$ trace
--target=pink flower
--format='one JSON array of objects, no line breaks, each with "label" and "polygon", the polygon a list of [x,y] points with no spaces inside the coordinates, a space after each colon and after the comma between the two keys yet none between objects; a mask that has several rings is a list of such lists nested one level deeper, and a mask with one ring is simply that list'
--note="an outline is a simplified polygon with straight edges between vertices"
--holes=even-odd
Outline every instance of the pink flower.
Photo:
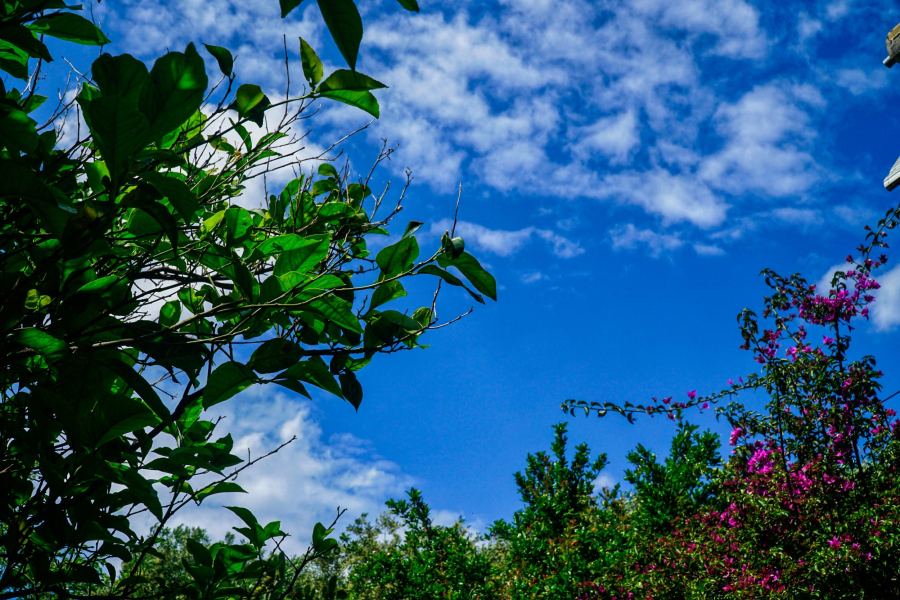
[{"label": "pink flower", "polygon": [[836,339],[827,336],[823,336],[823,344],[830,344],[834,342],[835,340]]},{"label": "pink flower", "polygon": [[840,548],[841,546],[841,541],[837,538],[839,537],[835,536],[829,542],[829,546],[834,549]]},{"label": "pink flower", "polygon": [[708,409],[709,407],[709,406],[708,402],[704,402],[702,405],[703,410],[704,409]]},{"label": "pink flower", "polygon": [[695,399],[697,395],[697,391],[696,390],[692,390],[694,391],[687,392],[687,395],[691,401]]}]

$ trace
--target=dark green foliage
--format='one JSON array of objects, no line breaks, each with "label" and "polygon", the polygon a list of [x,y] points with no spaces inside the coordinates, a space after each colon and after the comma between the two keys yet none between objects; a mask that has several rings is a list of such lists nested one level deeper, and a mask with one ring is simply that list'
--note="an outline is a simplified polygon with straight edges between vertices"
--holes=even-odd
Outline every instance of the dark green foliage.
[{"label": "dark green foliage", "polygon": [[[42,127],[31,115],[46,98],[7,77],[0,90],[0,458],[0,598],[103,596],[107,597],[226,598],[338,597],[335,580],[311,591],[296,585],[306,565],[334,552],[333,526],[315,525],[308,553],[291,561],[278,549],[286,536],[279,522],[259,523],[253,513],[238,506],[227,507],[242,523],[234,537],[212,544],[198,531],[167,528],[180,509],[215,495],[245,492],[235,481],[239,472],[255,463],[235,455],[231,436],[216,433],[215,407],[253,385],[276,384],[308,396],[307,385],[324,390],[360,409],[364,391],[356,374],[377,354],[420,348],[419,337],[434,326],[433,296],[410,316],[384,306],[399,297],[403,279],[428,273],[445,251],[441,246],[420,257],[416,238],[405,236],[383,251],[390,261],[375,260],[366,248],[368,236],[383,234],[395,213],[373,216],[378,204],[367,184],[329,164],[291,181],[275,195],[238,201],[249,181],[279,167],[296,166],[290,131],[313,99],[331,95],[376,114],[378,105],[369,90],[385,86],[362,74],[339,70],[304,96],[283,101],[297,111],[275,111],[262,89],[250,81],[236,86],[233,55],[223,47],[207,46],[228,82],[211,93],[203,59],[191,43],[181,52],[168,52],[148,67],[130,55],[99,54],[73,103],[60,106]],[[53,60],[37,34],[90,46],[110,42],[93,24],[61,3],[9,0],[0,5],[0,69],[16,80],[39,82],[37,60]],[[353,67],[362,30],[352,2],[322,2],[324,16]],[[87,125],[82,139],[61,144],[55,128],[76,102]],[[321,83],[322,65],[307,45],[302,60],[312,88]],[[467,265],[463,274],[475,286],[491,276]],[[244,126],[250,121],[268,128],[255,141]],[[135,514],[150,519],[149,531],[135,530]],[[375,308],[365,303],[378,289],[384,289]]]},{"label": "dark green foliage", "polygon": [[721,464],[719,453],[720,441],[718,436],[708,431],[698,435],[696,426],[681,422],[672,441],[670,454],[663,464],[659,464],[655,455],[641,444],[626,457],[634,468],[625,472],[624,480],[634,485],[632,520],[635,526],[650,535],[664,534],[670,532],[674,520],[685,515],[690,515],[705,507],[714,499],[717,486],[710,479]]},{"label": "dark green foliage", "polygon": [[525,508],[516,512],[512,522],[498,521],[491,528],[491,533],[503,544],[506,554],[506,592],[511,599],[541,599],[574,598],[582,582],[590,580],[593,574],[605,564],[604,552],[608,538],[616,534],[594,495],[594,482],[607,464],[606,455],[601,455],[592,461],[586,444],[578,445],[570,463],[566,456],[566,424],[556,424],[551,457],[543,452],[528,456],[525,473],[516,473],[515,480]]},{"label": "dark green foliage", "polygon": [[[491,564],[489,555],[478,548],[473,537],[460,521],[449,527],[433,524],[429,509],[418,490],[412,489],[409,493],[409,500],[388,501],[391,515],[374,526],[361,519],[349,530],[352,536],[344,536],[346,556],[351,557],[348,584],[349,598],[361,600],[429,600],[440,598],[455,600],[485,600],[498,598],[491,584]],[[397,532],[399,527],[403,528],[402,535]]]}]

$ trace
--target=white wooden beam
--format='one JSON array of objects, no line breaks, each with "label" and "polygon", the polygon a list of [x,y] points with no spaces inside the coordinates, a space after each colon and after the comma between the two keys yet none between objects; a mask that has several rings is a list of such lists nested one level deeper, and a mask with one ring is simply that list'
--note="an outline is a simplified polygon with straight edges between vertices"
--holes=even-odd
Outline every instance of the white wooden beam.
[{"label": "white wooden beam", "polygon": [[900,158],[898,158],[887,177],[884,181],[884,187],[889,191],[891,191],[900,185]]}]

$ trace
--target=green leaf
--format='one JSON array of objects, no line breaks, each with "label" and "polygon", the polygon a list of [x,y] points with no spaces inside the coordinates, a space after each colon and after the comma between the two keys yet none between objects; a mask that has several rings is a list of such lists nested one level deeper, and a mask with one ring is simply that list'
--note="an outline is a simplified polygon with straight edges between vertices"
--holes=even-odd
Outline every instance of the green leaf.
[{"label": "green leaf", "polygon": [[470,254],[463,252],[458,258],[452,258],[444,254],[438,257],[438,264],[445,268],[452,266],[457,268],[476,289],[490,298],[496,301],[496,282],[493,276],[483,269],[476,259]]},{"label": "green leaf", "polygon": [[101,95],[97,97],[96,92],[85,84],[78,99],[82,107],[85,120],[93,136],[93,142],[98,147],[110,173],[111,180],[115,183],[131,162],[133,156],[143,149],[151,138],[151,128],[147,116],[138,110],[138,101],[148,73],[143,63],[128,55],[113,57],[104,53],[93,63],[92,70],[94,78],[100,88]]},{"label": "green leaf", "polygon": [[344,69],[340,69],[330,74],[321,84],[317,90],[319,92],[344,90],[349,91],[363,91],[386,88],[387,86],[368,76],[357,72]]},{"label": "green leaf", "polygon": [[278,379],[297,379],[318,387],[335,395],[343,400],[343,395],[340,388],[335,380],[328,367],[319,357],[311,357],[310,359],[297,363],[279,375]]},{"label": "green leaf", "polygon": [[214,214],[208,218],[204,220],[201,226],[201,234],[208,234],[213,231],[224,218],[225,216],[225,209]]},{"label": "green leaf", "polygon": [[0,171],[3,175],[0,179],[0,200],[13,203],[22,202],[39,218],[44,229],[58,237],[62,236],[68,221],[77,211],[68,204],[68,199],[54,187],[50,187],[40,180],[36,173],[19,162],[0,159]]},{"label": "green leaf", "polygon": [[170,327],[176,324],[180,321],[181,313],[181,303],[176,300],[166,302],[160,310],[159,324],[163,327]]},{"label": "green leaf", "polygon": [[176,129],[184,123],[200,108],[208,83],[204,62],[191,42],[187,47],[184,53],[170,52],[157,59],[141,92],[140,103],[141,112],[147,117],[150,128],[150,134],[153,138],[160,137]]},{"label": "green leaf", "polygon": [[363,390],[361,385],[353,372],[348,371],[338,375],[340,383],[341,390],[344,396],[354,407],[357,411],[363,398]]},{"label": "green leaf", "polygon": [[323,553],[332,549],[338,545],[337,541],[326,537],[333,532],[333,529],[326,529],[320,522],[315,524],[312,537],[313,547],[316,553]]},{"label": "green leaf", "polygon": [[58,360],[64,356],[68,351],[68,345],[62,340],[58,339],[42,330],[34,328],[15,329],[9,337],[13,341],[25,346],[33,350],[51,362]]},{"label": "green leaf", "polygon": [[132,432],[157,425],[160,421],[159,417],[141,401],[121,395],[116,395],[114,400],[104,403],[102,411],[99,411],[102,424],[106,429],[95,445],[97,447]]},{"label": "green leaf", "polygon": [[382,249],[376,257],[376,262],[381,270],[382,276],[385,279],[393,277],[411,269],[415,260],[419,254],[419,247],[415,237],[407,237],[402,239],[397,243]]},{"label": "green leaf", "polygon": [[347,330],[357,333],[363,333],[363,328],[359,325],[359,320],[352,310],[352,305],[348,302],[334,295],[327,295],[308,304],[309,309],[317,313],[328,320]]},{"label": "green leaf", "polygon": [[291,250],[282,252],[276,260],[273,273],[277,276],[294,271],[301,273],[307,273],[327,257],[330,244],[330,236],[310,236],[304,239],[304,243]]},{"label": "green leaf", "polygon": [[255,350],[248,361],[247,366],[259,373],[272,373],[286,369],[299,361],[304,355],[303,350],[292,341],[278,338],[266,341]]},{"label": "green leaf", "polygon": [[28,53],[14,45],[0,40],[0,69],[21,80],[27,81],[29,76],[28,63]]},{"label": "green leaf", "polygon": [[410,221],[407,225],[401,239],[406,238],[415,233],[423,224],[422,222],[414,221]]},{"label": "green leaf", "polygon": [[243,240],[249,233],[253,224],[253,217],[251,213],[245,209],[240,207],[233,207],[226,210],[224,218],[225,222],[225,240],[227,245],[231,246]]},{"label": "green leaf", "polygon": [[38,147],[38,136],[36,130],[37,123],[24,111],[16,107],[0,106],[0,146],[4,146],[15,152],[32,152]]},{"label": "green leaf", "polygon": [[226,481],[216,483],[216,484],[211,487],[205,488],[196,493],[195,498],[198,502],[200,502],[207,497],[215,494],[226,493],[247,493],[242,487],[235,483]]},{"label": "green leaf", "polygon": [[53,60],[46,46],[39,40],[35,36],[29,28],[23,25],[13,24],[6,24],[0,28],[0,39],[10,43],[27,52],[30,57],[42,59],[47,62],[52,62]]},{"label": "green leaf", "polygon": [[376,118],[379,118],[380,112],[378,103],[374,95],[367,91],[353,91],[335,90],[331,91],[322,92],[320,96],[338,101],[360,109],[370,114]]},{"label": "green leaf", "polygon": [[84,17],[68,12],[62,12],[37,19],[28,27],[38,33],[84,45],[105,45],[111,42],[100,29]]},{"label": "green leaf", "polygon": [[353,0],[318,0],[318,4],[324,20],[340,52],[351,68],[355,70],[359,47],[363,36],[363,26],[361,18]]},{"label": "green leaf", "polygon": [[230,107],[238,112],[239,117],[251,120],[258,125],[262,126],[265,109],[270,105],[270,101],[258,85],[252,84],[243,84],[237,90],[234,103]]},{"label": "green leaf", "polygon": [[186,223],[192,223],[199,204],[195,194],[185,182],[174,177],[168,177],[164,173],[153,171],[148,171],[140,174],[141,178],[155,188],[161,195],[165,197]]},{"label": "green leaf", "polygon": [[248,527],[253,528],[258,525],[258,521],[251,511],[243,507],[229,506],[225,506],[225,508],[237,515]]},{"label": "green leaf", "polygon": [[170,413],[153,388],[134,368],[122,362],[121,360],[114,359],[112,360],[104,361],[103,365],[119,377],[138,394],[157,416],[160,419],[169,419]]},{"label": "green leaf", "polygon": [[309,83],[312,89],[322,80],[323,74],[323,66],[318,56],[314,50],[303,38],[299,38],[300,42],[300,51],[302,68],[306,79]]},{"label": "green leaf", "polygon": [[257,380],[254,374],[242,364],[230,361],[220,365],[211,373],[203,392],[203,407],[207,409],[230,398],[254,384]]},{"label": "green leaf", "polygon": [[281,11],[281,18],[284,19],[289,13],[303,2],[303,0],[279,0]]},{"label": "green leaf", "polygon": [[297,393],[307,398],[311,398],[310,395],[302,384],[298,380],[281,378],[273,380],[273,382],[279,385]]},{"label": "green leaf", "polygon": [[377,287],[372,296],[370,306],[370,310],[387,303],[393,300],[408,295],[400,282],[401,281],[390,281]]},{"label": "green leaf", "polygon": [[212,45],[204,44],[204,46],[207,50],[216,60],[220,69],[225,76],[231,76],[233,68],[234,60],[230,51],[222,47]]},{"label": "green leaf", "polygon": [[482,296],[469,289],[461,280],[451,273],[434,265],[425,265],[415,272],[418,274],[426,274],[438,276],[449,284],[455,286],[465,288],[473,298],[480,303],[484,305],[484,300]]},{"label": "green leaf", "polygon": [[418,13],[420,9],[416,0],[398,0],[399,4],[404,8],[409,11]]},{"label": "green leaf", "polygon": [[319,175],[329,177],[338,178],[338,173],[336,169],[332,164],[328,163],[324,163],[319,166],[317,171]]}]

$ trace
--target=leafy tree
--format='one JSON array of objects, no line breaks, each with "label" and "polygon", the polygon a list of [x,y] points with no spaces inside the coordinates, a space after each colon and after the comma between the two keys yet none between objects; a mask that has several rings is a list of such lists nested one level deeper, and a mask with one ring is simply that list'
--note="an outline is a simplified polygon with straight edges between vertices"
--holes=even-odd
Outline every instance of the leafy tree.
[{"label": "leafy tree", "polygon": [[[71,104],[61,103],[41,126],[31,116],[46,99],[35,92],[41,63],[53,59],[40,37],[49,36],[81,44],[102,45],[109,41],[98,28],[57,0],[7,0],[0,5],[0,68],[22,84],[0,83],[0,347],[0,490],[0,600],[40,596],[125,598],[154,584],[153,596],[196,598],[285,597],[293,590],[305,565],[335,548],[330,528],[317,524],[308,553],[293,562],[279,549],[286,535],[278,522],[263,524],[244,507],[228,507],[242,522],[239,541],[186,540],[190,577],[148,579],[154,558],[164,560],[167,527],[178,510],[216,494],[242,492],[236,475],[262,458],[246,461],[232,453],[232,437],[218,435],[209,411],[254,384],[275,384],[307,396],[311,385],[359,407],[364,395],[356,374],[378,354],[420,347],[420,335],[438,325],[435,300],[409,314],[387,307],[405,294],[403,281],[423,275],[468,290],[476,300],[496,299],[496,282],[449,232],[435,250],[422,256],[415,234],[421,223],[410,222],[401,239],[371,256],[366,241],[384,230],[402,206],[386,209],[386,193],[372,194],[369,181],[325,161],[315,174],[300,174],[255,210],[241,197],[248,181],[276,169],[298,167],[290,132],[316,98],[333,98],[378,115],[372,90],[385,86],[367,76],[341,69],[326,77],[314,51],[301,41],[303,71],[310,91],[275,104],[252,82],[236,86],[231,53],[221,47],[206,47],[221,67],[226,84],[210,87],[203,60],[194,45],[158,58],[150,69],[130,55],[100,55]],[[323,0],[323,16],[352,68],[361,31],[345,27],[353,1]],[[88,130],[69,147],[60,146],[58,124],[72,109],[82,114]],[[156,523],[144,535],[132,529],[134,516],[151,516]],[[251,136],[247,122],[266,128],[260,136]],[[391,155],[386,148],[375,164]]]},{"label": "leafy tree", "polygon": [[357,600],[429,600],[445,598],[449,600],[490,600],[498,597],[491,583],[491,556],[476,545],[472,536],[460,521],[449,527],[434,525],[429,509],[418,490],[412,489],[408,492],[409,500],[390,500],[386,503],[391,511],[374,525],[361,518],[343,537],[345,544],[341,549],[348,571],[348,597]]},{"label": "leafy tree", "polygon": [[525,507],[514,514],[512,522],[498,521],[489,530],[505,547],[508,597],[514,599],[539,599],[574,598],[583,582],[587,581],[612,557],[604,553],[611,539],[618,535],[594,495],[594,482],[607,464],[606,454],[602,454],[592,461],[586,444],[579,444],[570,463],[566,457],[567,435],[565,422],[554,426],[555,436],[552,445],[552,457],[543,452],[528,456],[525,473],[515,473],[515,481]]},{"label": "leafy tree", "polygon": [[[898,586],[900,497],[896,474],[900,447],[900,423],[881,395],[883,375],[872,356],[855,356],[851,351],[852,332],[866,318],[878,287],[875,272],[887,262],[885,237],[900,221],[900,208],[891,208],[859,248],[860,257],[847,256],[848,270],[836,272],[828,290],[819,290],[798,274],[786,278],[768,270],[762,272],[771,291],[761,316],[746,308],[738,317],[745,350],[750,350],[761,369],[720,392],[704,397],[688,392],[689,402],[655,399],[646,406],[570,402],[565,406],[605,414],[611,411],[629,416],[666,414],[679,422],[686,410],[728,401],[716,411],[732,425],[732,456],[723,466],[710,474],[712,481],[693,488],[693,502],[661,504],[667,524],[635,521],[656,543],[634,553],[628,573],[613,584],[600,571],[584,597],[605,598],[637,593],[652,598],[885,598],[900,595]],[[665,498],[671,488],[666,477],[651,477],[637,493],[647,498]],[[751,410],[736,398],[747,388],[768,395],[764,411]],[[714,454],[711,440],[697,448],[698,473],[705,474]],[[655,472],[652,463],[644,474]]]},{"label": "leafy tree", "polygon": [[710,480],[722,463],[718,453],[720,444],[718,435],[708,432],[696,434],[697,426],[680,423],[671,444],[670,454],[663,464],[658,463],[657,457],[640,443],[626,458],[635,467],[625,472],[624,480],[634,485],[633,499],[634,505],[630,517],[634,527],[641,531],[641,536],[653,536],[669,532],[676,518],[694,514],[701,508],[707,506],[716,496],[716,482]]}]

